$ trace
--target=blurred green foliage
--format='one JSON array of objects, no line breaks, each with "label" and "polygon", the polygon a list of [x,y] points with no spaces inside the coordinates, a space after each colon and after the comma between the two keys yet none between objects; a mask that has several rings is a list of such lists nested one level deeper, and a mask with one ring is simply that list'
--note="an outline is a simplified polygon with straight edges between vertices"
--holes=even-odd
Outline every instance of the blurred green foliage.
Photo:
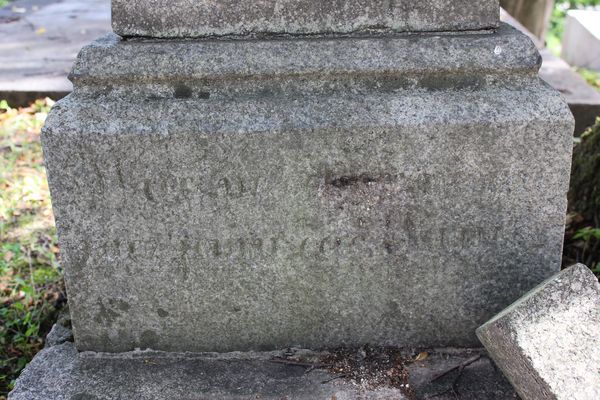
[{"label": "blurred green foliage", "polygon": [[600,89],[600,72],[594,71],[588,69],[582,68],[578,68],[577,71],[587,82],[589,84],[594,87],[598,89]]},{"label": "blurred green foliage", "polygon": [[58,248],[40,142],[40,129],[53,102],[48,99],[37,101],[28,108],[13,108],[5,101],[0,101],[0,400],[5,399],[19,373],[31,359],[43,346],[45,336],[55,319],[56,313],[65,300],[62,278],[58,264]]},{"label": "blurred green foliage", "polygon": [[581,137],[581,141],[574,148],[570,187],[568,195],[570,213],[567,219],[567,225],[563,260],[568,260],[567,264],[575,262],[581,262],[585,264],[600,276],[600,173],[600,117],[599,117],[596,124],[584,132]]}]

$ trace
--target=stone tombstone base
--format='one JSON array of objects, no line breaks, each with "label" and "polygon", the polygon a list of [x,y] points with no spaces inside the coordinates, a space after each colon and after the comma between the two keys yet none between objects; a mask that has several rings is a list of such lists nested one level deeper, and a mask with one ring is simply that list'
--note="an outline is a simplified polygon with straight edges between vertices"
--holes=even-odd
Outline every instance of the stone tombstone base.
[{"label": "stone tombstone base", "polygon": [[124,40],[111,34],[82,49],[71,75],[76,91],[53,107],[42,135],[65,272],[77,349],[120,353],[138,348],[171,351],[225,351],[270,350],[293,346],[316,349],[365,344],[399,346],[476,346],[475,329],[532,287],[559,270],[571,151],[572,117],[561,96],[538,78],[539,54],[527,37],[504,25],[495,32],[260,39]]},{"label": "stone tombstone base", "polygon": [[[105,400],[124,399],[147,400],[256,400],[411,400],[418,399],[455,400],[457,392],[462,400],[514,400],[517,394],[482,349],[436,349],[417,361],[410,351],[398,352],[398,349],[378,349],[373,356],[360,349],[341,358],[334,358],[334,365],[356,364],[351,368],[344,368],[347,377],[328,367],[333,353],[296,349],[265,352],[204,353],[168,353],[152,351],[139,351],[116,354],[88,352],[78,352],[70,340],[57,341],[55,336],[52,344],[40,352],[22,373],[9,396],[9,400]],[[466,365],[459,378],[453,370],[459,365]]]}]

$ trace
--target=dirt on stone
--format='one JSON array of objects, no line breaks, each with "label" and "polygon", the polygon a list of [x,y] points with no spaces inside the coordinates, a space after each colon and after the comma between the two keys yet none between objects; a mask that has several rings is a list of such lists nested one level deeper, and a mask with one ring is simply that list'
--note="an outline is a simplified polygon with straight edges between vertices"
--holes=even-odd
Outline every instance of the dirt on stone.
[{"label": "dirt on stone", "polygon": [[324,356],[321,360],[322,364],[330,365],[327,369],[331,374],[336,374],[336,378],[348,380],[358,385],[371,389],[383,387],[399,388],[409,399],[414,398],[414,393],[408,382],[409,375],[406,367],[413,359],[397,348],[364,346],[359,348],[341,348],[330,351],[328,355]]},{"label": "dirt on stone", "polygon": [[306,373],[316,369],[327,371],[331,374],[330,378],[322,382],[323,384],[339,380],[345,381],[366,389],[391,388],[399,389],[407,399],[415,399],[415,394],[409,383],[408,365],[416,360],[401,349],[392,347],[363,346],[361,347],[343,347],[329,350],[319,355],[309,355],[307,359],[302,355],[297,354],[292,350],[282,358],[275,358],[270,361],[293,366],[301,366],[306,368]]}]

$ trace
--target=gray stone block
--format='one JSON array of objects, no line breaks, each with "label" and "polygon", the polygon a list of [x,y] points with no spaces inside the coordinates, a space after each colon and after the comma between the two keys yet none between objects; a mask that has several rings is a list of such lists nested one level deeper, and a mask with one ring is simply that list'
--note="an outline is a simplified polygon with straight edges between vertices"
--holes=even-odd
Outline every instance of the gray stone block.
[{"label": "gray stone block", "polygon": [[600,285],[597,279],[586,266],[578,264],[563,271],[538,286],[477,330],[477,334],[494,360],[524,400],[566,399],[581,400],[592,400],[600,398]]},{"label": "gray stone block", "polygon": [[323,399],[354,400],[406,400],[400,389],[386,388],[369,390],[351,383],[334,379],[337,375],[321,370],[316,370],[306,374],[306,368],[269,362],[272,357],[279,356],[282,352],[265,353],[211,354],[193,355],[162,353],[125,353],[113,357],[95,353],[78,353],[73,343],[69,342],[42,350],[20,376],[14,389],[9,396],[9,400],[102,400],[126,399],[147,400],[171,399],[186,400],[209,399],[248,400],[252,399],[279,400],[284,398],[303,400]]},{"label": "gray stone block", "polygon": [[499,9],[498,0],[424,0],[416,2],[409,0],[356,0],[348,1],[280,0],[242,1],[234,0],[112,0],[112,17],[113,31],[123,36],[186,37],[261,34],[296,34],[349,33],[363,31],[425,31],[476,30],[494,28],[499,25]]},{"label": "gray stone block", "polygon": [[[450,391],[453,375],[431,382],[432,377],[467,360],[475,354],[481,354],[481,359],[465,368],[459,383],[456,387],[462,400],[507,400],[516,398],[514,392],[507,381],[480,349],[440,349],[421,361],[411,362],[412,354],[394,349],[376,349],[377,357],[359,371],[345,370],[361,377],[360,381],[332,372],[330,368],[318,368],[309,371],[308,366],[274,363],[273,359],[290,359],[307,365],[329,363],[331,353],[294,349],[282,351],[251,353],[205,353],[199,354],[152,352],[135,352],[115,354],[86,352],[78,353],[73,343],[67,342],[43,349],[24,370],[9,396],[9,400],[104,400],[125,399],[148,400],[174,399],[183,400],[211,399],[244,400],[256,399],[273,400],[289,399],[300,400],[395,400],[428,398],[434,393],[439,400],[455,400],[455,395]],[[392,373],[402,372],[402,381],[385,382],[382,378],[388,371]],[[348,351],[349,359],[337,358],[338,365],[358,365],[352,358],[352,351]],[[385,358],[390,354],[394,354],[393,358]]]},{"label": "gray stone block", "polygon": [[315,348],[368,344],[403,346],[476,345],[475,328],[560,268],[572,141],[573,120],[561,96],[538,78],[539,56],[530,40],[506,26],[494,34],[444,35],[393,35],[336,39],[251,40],[121,40],[111,35],[82,50],[72,74],[75,92],[55,105],[43,131],[44,151],[63,258],[76,343],[78,349],[115,352],[143,348],[173,351],[218,351],[276,349],[291,346]]}]

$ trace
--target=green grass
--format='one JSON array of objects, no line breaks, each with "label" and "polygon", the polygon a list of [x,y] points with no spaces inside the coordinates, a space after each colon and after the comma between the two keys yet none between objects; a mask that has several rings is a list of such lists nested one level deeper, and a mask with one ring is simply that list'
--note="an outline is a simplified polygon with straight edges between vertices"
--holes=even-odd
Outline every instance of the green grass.
[{"label": "green grass", "polygon": [[587,83],[596,88],[600,90],[600,72],[587,69],[583,68],[578,68],[577,71],[587,82]]},{"label": "green grass", "polygon": [[36,101],[31,107],[19,109],[12,108],[4,101],[0,101],[0,399],[4,399],[21,370],[42,347],[44,338],[54,320],[59,307],[63,304],[65,299],[62,278],[58,265],[58,249],[39,137],[40,129],[53,102],[48,99]]},{"label": "green grass", "polygon": [[[586,228],[579,229],[573,237],[574,240],[579,240],[583,242],[582,249],[582,257],[585,261],[585,252],[590,250],[598,252],[597,246],[600,241],[600,228],[584,227]],[[600,261],[596,260],[594,261],[588,261],[588,267],[591,268],[594,273],[600,274]]]},{"label": "green grass", "polygon": [[[555,55],[560,56],[562,39],[564,32],[566,15],[568,10],[590,6],[596,6],[600,5],[600,0],[557,0],[553,12],[548,33],[546,37],[546,46]],[[577,71],[590,85],[600,90],[600,73],[582,68],[577,69]]]}]

